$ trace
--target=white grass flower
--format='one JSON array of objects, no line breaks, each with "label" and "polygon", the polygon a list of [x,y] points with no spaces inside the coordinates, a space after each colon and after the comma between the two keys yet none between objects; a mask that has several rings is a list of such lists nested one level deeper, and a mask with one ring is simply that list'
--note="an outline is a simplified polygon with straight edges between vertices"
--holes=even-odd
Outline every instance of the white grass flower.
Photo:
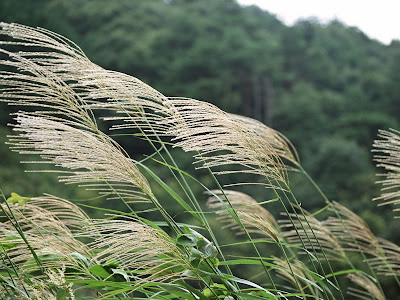
[{"label": "white grass flower", "polygon": [[[248,231],[266,236],[277,242],[280,240],[281,234],[278,224],[272,214],[258,203],[255,199],[245,193],[229,190],[224,190],[225,194],[236,211],[240,219]],[[223,194],[220,190],[212,190],[206,204],[210,208],[215,209],[219,220],[226,225],[224,226],[233,230],[240,230],[237,234],[243,234],[241,228],[229,213],[225,206],[229,207],[229,205]]]},{"label": "white grass flower", "polygon": [[[27,272],[41,272],[48,268],[60,268],[64,265],[82,273],[86,272],[85,259],[91,256],[91,250],[83,243],[77,239],[76,235],[82,227],[86,226],[89,222],[84,213],[73,204],[65,200],[54,197],[47,196],[30,199],[24,206],[14,206],[9,203],[11,212],[5,204],[2,204],[2,208],[8,220],[1,224],[0,235],[0,239],[8,257],[12,258],[12,263],[23,269]],[[35,252],[40,261],[39,265],[32,251]],[[53,207],[57,205],[57,201],[61,206],[53,211]],[[51,203],[49,206],[43,203],[49,199]],[[23,233],[25,240],[21,237]],[[18,224],[17,229],[14,224]],[[7,259],[5,262],[10,263]],[[43,272],[40,277],[44,276]]]},{"label": "white grass flower", "polygon": [[17,117],[18,124],[13,129],[21,134],[10,139],[11,148],[21,154],[38,154],[44,160],[39,163],[49,163],[61,168],[64,175],[60,176],[60,181],[67,183],[78,183],[107,194],[112,194],[116,197],[141,201],[146,201],[145,195],[152,195],[148,182],[135,165],[124,153],[122,149],[107,136],[100,133],[95,133],[75,128],[66,124],[40,117],[31,116],[19,113]]},{"label": "white grass flower", "polygon": [[400,276],[400,267],[399,263],[400,259],[400,247],[393,243],[384,239],[376,237],[362,218],[347,208],[333,201],[334,209],[341,217],[330,217],[324,222],[326,224],[341,243],[345,251],[359,252],[361,251],[369,257],[366,258],[373,269],[377,270],[379,274],[390,276]]},{"label": "white grass flower", "polygon": [[310,288],[314,287],[309,284],[311,283],[315,283],[314,277],[310,274],[310,270],[304,265],[299,261],[291,261],[290,264],[285,260],[277,259],[272,262],[277,266],[275,269],[279,276],[292,285],[300,290],[301,293],[304,293],[304,289],[307,287]]},{"label": "white grass flower", "polygon": [[314,251],[323,259],[325,255],[330,260],[342,260],[346,255],[344,250],[338,238],[334,234],[330,226],[329,227],[330,222],[325,221],[321,221],[307,211],[302,209],[303,214],[290,214],[292,221],[288,220],[280,220],[281,226],[291,229],[283,232],[283,235],[286,239],[288,243],[301,247],[305,246],[306,250],[314,253]]},{"label": "white grass flower", "polygon": [[147,281],[156,282],[173,281],[181,279],[188,278],[187,270],[191,268],[187,255],[175,245],[174,241],[166,233],[156,229],[137,220],[133,219],[127,220],[93,220],[92,224],[86,228],[84,235],[95,240],[88,246],[97,253],[93,259],[101,264],[116,263],[116,268],[124,270],[138,286],[142,283]]},{"label": "white grass flower", "polygon": [[[11,37],[13,41],[2,41],[3,46],[16,45],[25,49],[17,54],[3,50],[11,59],[2,63],[15,69],[10,72],[1,72],[0,83],[5,86],[2,98],[12,104],[32,106],[40,109],[32,114],[51,120],[59,121],[67,125],[96,133],[98,130],[92,109],[104,109],[110,111],[105,119],[123,122],[112,126],[112,129],[134,128],[147,135],[172,136],[176,146],[181,147],[186,151],[198,152],[195,157],[197,163],[201,164],[200,168],[213,168],[218,174],[247,173],[262,175],[264,185],[275,188],[283,188],[277,182],[286,182],[286,170],[295,167],[298,163],[298,157],[290,143],[280,134],[255,120],[228,114],[208,103],[191,99],[177,98],[168,98],[134,77],[119,73],[105,70],[89,61],[80,48],[67,39],[44,29],[35,29],[21,25],[0,23],[0,33]],[[294,165],[289,168],[288,163]]]},{"label": "white grass flower", "polygon": [[348,294],[359,299],[370,299],[383,300],[387,298],[385,297],[377,286],[375,282],[363,274],[361,273],[353,273],[355,274],[350,274],[347,276],[353,284],[354,284],[360,287],[362,289],[358,289],[354,287],[349,287],[348,292]]},{"label": "white grass flower", "polygon": [[[379,155],[375,155],[374,158],[377,163],[377,167],[381,167],[385,169],[386,173],[384,174],[379,174],[377,175],[386,178],[377,182],[383,185],[381,196],[373,199],[382,202],[378,205],[394,205],[395,207],[400,204],[400,132],[392,129],[389,131],[380,130],[378,136],[382,139],[374,141],[374,152],[379,152]],[[399,211],[399,208],[395,208],[394,211]]]}]

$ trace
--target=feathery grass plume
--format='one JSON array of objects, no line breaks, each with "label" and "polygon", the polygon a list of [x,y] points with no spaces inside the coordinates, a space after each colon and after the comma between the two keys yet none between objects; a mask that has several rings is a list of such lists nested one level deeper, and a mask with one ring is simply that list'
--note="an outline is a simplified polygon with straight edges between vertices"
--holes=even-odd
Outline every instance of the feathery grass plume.
[{"label": "feathery grass plume", "polygon": [[349,287],[348,290],[348,294],[357,298],[362,299],[371,299],[372,296],[374,300],[375,299],[378,300],[382,300],[386,299],[385,297],[375,283],[375,282],[363,274],[361,273],[352,273],[354,274],[349,274],[347,277],[349,278],[351,282],[358,286],[362,288],[362,290],[353,287]]},{"label": "feathery grass plume", "polygon": [[[47,230],[52,233],[53,221],[57,221],[54,224],[57,233],[60,229],[59,224],[66,228],[66,232],[79,232],[83,226],[89,224],[90,220],[86,213],[76,205],[69,201],[55,196],[49,195],[39,196],[41,197],[26,198],[26,202],[21,205],[21,203],[15,203],[14,198],[15,196],[22,197],[12,192],[12,196],[6,200],[16,216],[24,219],[28,229],[30,230],[29,223],[32,223],[32,226],[40,226],[42,230]],[[48,218],[49,222],[45,222]],[[38,222],[36,225],[36,219]]]},{"label": "feathery grass plume", "polygon": [[[383,201],[378,205],[389,205],[391,204],[396,205],[400,204],[400,132],[392,129],[389,131],[379,130],[378,136],[381,140],[375,140],[373,146],[374,147],[373,152],[379,152],[381,155],[374,155],[374,159],[377,163],[377,167],[382,167],[386,170],[386,174],[378,174],[378,176],[382,176],[386,179],[377,182],[383,184],[382,192],[384,193],[379,197],[372,199],[374,200]],[[395,208],[394,211],[399,211],[399,208]]]},{"label": "feathery grass plume", "polygon": [[[277,242],[279,242],[281,234],[278,224],[270,212],[263,207],[253,198],[245,193],[229,190],[224,190],[225,194],[236,211],[243,224],[246,226],[247,231],[260,234],[269,237]],[[210,194],[206,204],[209,208],[218,210],[215,213],[219,215],[218,220],[226,224],[225,227],[234,230],[241,230],[241,228],[231,216],[225,206],[221,201],[228,205],[226,200],[223,195],[222,191],[218,190],[212,190],[206,194]],[[243,232],[241,231],[236,234],[243,234]]]},{"label": "feathery grass plume", "polygon": [[325,223],[329,229],[336,237],[344,247],[345,251],[352,251],[356,252],[363,251],[364,253],[379,257],[384,257],[384,253],[382,247],[381,247],[377,238],[372,232],[369,227],[361,217],[342,205],[334,201],[332,202],[333,208],[330,209],[338,213],[341,217],[329,217]]},{"label": "feathery grass plume", "polygon": [[[91,62],[77,45],[64,37],[50,31],[39,28],[33,28],[17,24],[0,23],[0,34],[11,37],[12,41],[0,41],[3,46],[14,45],[21,47],[25,50],[16,54],[1,50],[17,61],[1,61],[3,65],[19,68],[23,65],[25,70],[34,74],[41,72],[45,73],[56,81],[62,82],[71,93],[73,99],[64,99],[78,101],[82,108],[115,110],[124,116],[112,116],[108,119],[121,120],[125,123],[115,128],[135,127],[152,133],[157,132],[159,127],[161,132],[167,131],[160,121],[165,115],[169,115],[170,108],[163,103],[166,97],[160,93],[136,78],[122,73],[106,70]],[[17,85],[20,80],[32,81],[32,85],[27,86],[33,94],[41,89],[40,82],[31,76],[22,77],[18,72],[3,72],[1,77],[5,86],[13,88],[3,98],[16,105],[32,105],[30,97],[22,102],[21,93],[25,93],[25,86]],[[67,109],[68,102],[53,102],[50,96],[53,95],[51,89],[47,93],[49,97],[40,96],[41,105],[56,110]],[[16,85],[21,86],[20,90],[15,89]],[[77,109],[76,105],[72,105],[71,109]],[[74,119],[79,121],[79,115]],[[54,93],[59,92],[56,87]],[[34,101],[33,105],[39,106]]]},{"label": "feathery grass plume", "polygon": [[[341,260],[346,256],[345,252],[338,239],[333,233],[327,221],[321,221],[307,211],[303,209],[304,215],[294,214],[290,214],[293,222],[293,225],[290,220],[278,220],[281,224],[281,228],[287,228],[291,229],[282,233],[288,242],[289,243],[301,247],[303,246],[301,239],[303,240],[304,245],[308,251],[312,252],[315,250],[318,255],[322,258],[324,258],[323,252],[325,252],[326,256],[329,260]],[[309,225],[302,227],[301,223],[305,224],[308,222]]]},{"label": "feathery grass plume", "polygon": [[[67,280],[65,274],[65,266],[64,266],[60,269],[54,269],[56,270],[48,269],[47,271],[47,275],[49,279],[50,282],[55,285],[58,289],[62,289],[63,291],[62,295],[66,298],[70,299],[71,300],[75,300],[75,296],[73,288],[72,289],[73,284],[71,283],[67,283]],[[57,295],[58,297],[58,292]]]},{"label": "feathery grass plume", "polygon": [[290,141],[281,133],[252,118],[247,117],[239,115],[230,114],[230,116],[246,125],[247,129],[253,132],[258,135],[262,139],[270,144],[278,155],[292,164],[292,167],[285,163],[285,167],[291,170],[296,170],[296,166],[300,164],[300,160],[298,154],[296,150]]},{"label": "feathery grass plume", "polygon": [[[6,54],[9,59],[0,61],[1,65],[6,66],[9,70],[0,72],[0,83],[2,86],[2,92],[0,95],[0,99],[12,105],[33,107],[38,110],[28,113],[33,115],[46,117],[48,119],[59,120],[68,124],[91,131],[98,131],[95,122],[90,112],[83,107],[85,103],[64,80],[54,72],[52,68],[47,65],[45,61],[47,55],[51,56],[55,56],[59,54],[58,52],[67,49],[72,56],[74,52],[72,47],[64,49],[58,45],[50,38],[36,30],[25,26],[12,24],[0,23],[0,35],[6,35],[14,39],[11,41],[0,41],[0,45],[6,48],[9,45],[22,47],[24,51],[31,49],[32,52],[27,51],[11,52],[0,47],[0,53]],[[39,51],[40,47],[48,47],[51,46],[54,52]]]},{"label": "feathery grass plume", "polygon": [[340,241],[346,251],[361,252],[368,255],[370,257],[364,257],[371,268],[375,269],[380,274],[390,276],[398,276],[400,275],[400,247],[391,242],[381,238],[377,238],[372,232],[366,223],[357,215],[345,207],[336,202],[333,202],[334,208],[330,208],[340,214],[341,218],[337,218],[329,217],[326,222],[333,233]]},{"label": "feathery grass plume", "polygon": [[[307,267],[297,260],[295,261],[291,261],[289,267],[289,263],[285,260],[277,259],[272,262],[278,267],[275,268],[280,277],[287,281],[295,287],[299,289],[302,294],[307,286],[312,289],[310,282],[315,283],[313,276],[309,272],[311,271]],[[299,282],[301,282],[305,285],[300,285]]]},{"label": "feathery grass plume", "polygon": [[[1,23],[0,34],[11,36],[13,41],[2,41],[3,45],[19,45],[27,50],[17,54],[4,51],[16,61],[6,61],[1,63],[26,71],[27,75],[23,75],[17,72],[5,72],[1,73],[2,83],[6,88],[3,99],[17,105],[33,105],[51,108],[59,114],[78,107],[83,110],[66,116],[72,118],[68,121],[81,123],[82,115],[85,115],[85,126],[97,130],[90,111],[84,110],[93,108],[112,109],[124,115],[112,116],[105,119],[124,121],[122,125],[113,125],[113,130],[134,127],[150,134],[167,135],[175,136],[179,146],[183,147],[185,151],[200,151],[196,157],[198,162],[202,162],[204,168],[231,165],[240,166],[241,170],[220,171],[220,173],[247,172],[269,177],[271,181],[285,181],[284,165],[280,156],[296,164],[297,158],[289,144],[281,135],[265,126],[249,119],[230,115],[210,104],[192,99],[168,98],[137,79],[127,75],[105,70],[90,62],[79,47],[63,37],[43,29],[36,29],[20,25]],[[33,96],[46,91],[39,101]],[[50,114],[45,109],[36,114]],[[20,82],[29,83],[26,89]],[[63,94],[68,99],[59,98]],[[59,99],[53,102],[53,98]]]},{"label": "feathery grass plume", "polygon": [[152,195],[148,182],[131,160],[124,154],[123,150],[108,137],[100,132],[96,134],[91,132],[75,128],[64,123],[19,113],[17,117],[18,124],[14,126],[14,130],[22,133],[10,139],[11,149],[22,154],[38,154],[44,160],[39,163],[49,163],[71,171],[63,171],[64,175],[60,176],[60,181],[67,183],[78,183],[107,194],[111,193],[116,197],[122,196],[126,199],[131,199],[141,201],[147,201],[143,194]]},{"label": "feathery grass plume", "polygon": [[[59,201],[65,211],[60,214],[60,210],[53,212],[36,204],[49,199],[49,196],[44,198],[37,198],[31,203],[27,203],[22,206],[18,206],[2,204],[3,217],[8,220],[1,223],[0,236],[3,251],[6,251],[7,255],[13,262],[5,260],[6,262],[17,266],[25,272],[30,274],[50,268],[60,268],[67,267],[77,274],[85,274],[87,267],[87,258],[92,255],[91,250],[83,243],[77,239],[73,231],[78,231],[79,222],[81,228],[87,225],[88,221],[86,218],[79,221],[78,217],[71,217],[66,212],[71,208],[70,213],[80,211],[73,204],[66,206],[66,200]],[[58,198],[51,198],[54,204]],[[36,258],[40,259],[40,264],[37,263]],[[33,255],[32,250],[37,256],[37,258]],[[46,275],[42,273],[40,278]]]},{"label": "feathery grass plume", "polygon": [[[43,300],[56,300],[56,297],[50,286],[48,282],[34,278],[29,279],[32,281],[28,284],[21,276],[21,279],[15,278],[12,280],[12,284],[8,290],[4,289],[0,289],[0,299],[8,299]],[[0,274],[0,280],[7,282],[8,278]],[[18,270],[22,275],[23,271]]]},{"label": "feathery grass plume", "polygon": [[[84,225],[89,223],[90,218],[84,211],[75,204],[65,199],[64,199],[51,195],[46,194],[40,197],[34,197],[29,199],[28,204],[34,206],[39,207],[49,212],[53,216],[61,221],[71,232],[75,233],[80,231]],[[35,218],[35,215],[27,216],[25,209],[24,213],[27,218]]]},{"label": "feathery grass plume", "polygon": [[[238,117],[227,113],[221,110],[212,104],[197,100],[182,98],[169,98],[168,102],[173,106],[176,111],[168,122],[173,125],[168,134],[174,137],[175,146],[182,147],[184,151],[194,151],[199,153],[195,155],[196,163],[203,164],[198,168],[213,168],[225,166],[231,166],[228,170],[220,169],[214,173],[218,174],[241,173],[248,173],[260,175],[269,178],[269,183],[265,184],[271,186],[274,181],[286,182],[286,174],[284,170],[284,165],[279,155],[270,142],[279,136],[271,132],[268,139],[253,128],[249,126]],[[236,169],[232,167],[236,165]]]},{"label": "feathery grass plume", "polygon": [[[39,109],[32,112],[18,112],[16,118],[18,123],[13,129],[22,133],[18,136],[13,138],[10,141],[16,152],[41,155],[44,160],[57,166],[71,170],[60,180],[70,183],[83,183],[104,193],[111,193],[117,198],[124,196],[123,198],[144,201],[143,193],[152,196],[151,191],[147,181],[120,146],[98,129],[93,113],[88,107],[86,102],[74,88],[78,77],[88,67],[95,68],[77,46],[71,46],[71,42],[60,36],[42,29],[35,29],[19,25],[1,23],[0,34],[10,35],[15,41],[2,41],[3,45],[17,45],[28,48],[32,52],[27,51],[12,53],[5,50],[0,50],[9,55],[10,59],[6,61],[1,61],[1,64],[14,68],[14,71],[2,71],[0,75],[0,82],[4,87],[0,96],[2,100],[14,105],[29,106]],[[45,51],[38,52],[37,47],[42,47],[53,52]]]},{"label": "feathery grass plume", "polygon": [[178,280],[193,277],[187,271],[192,269],[189,260],[185,253],[175,245],[174,240],[170,238],[167,234],[160,229],[156,229],[135,219],[128,219],[124,220],[93,220],[92,224],[86,228],[83,234],[88,237],[96,239],[88,245],[97,253],[94,258],[98,262],[103,265],[112,264],[116,265],[116,268],[124,270],[132,283],[132,290],[137,287],[146,282],[162,282],[166,281],[171,282]]},{"label": "feathery grass plume", "polygon": [[400,276],[400,247],[394,243],[387,240],[381,238],[377,238],[381,249],[383,253],[384,257],[381,256],[380,253],[374,253],[376,257],[368,259],[370,264],[373,268],[377,270],[378,274],[382,275],[391,276]]}]

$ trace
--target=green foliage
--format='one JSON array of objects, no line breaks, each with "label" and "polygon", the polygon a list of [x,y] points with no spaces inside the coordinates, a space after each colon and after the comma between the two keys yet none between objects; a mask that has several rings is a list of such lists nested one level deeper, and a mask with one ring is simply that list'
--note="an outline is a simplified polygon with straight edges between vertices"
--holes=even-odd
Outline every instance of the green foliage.
[{"label": "green foliage", "polygon": [[18,206],[23,206],[27,203],[26,202],[30,200],[30,198],[28,197],[23,197],[13,192],[12,192],[10,197],[7,199],[7,203],[12,204],[14,204]]}]

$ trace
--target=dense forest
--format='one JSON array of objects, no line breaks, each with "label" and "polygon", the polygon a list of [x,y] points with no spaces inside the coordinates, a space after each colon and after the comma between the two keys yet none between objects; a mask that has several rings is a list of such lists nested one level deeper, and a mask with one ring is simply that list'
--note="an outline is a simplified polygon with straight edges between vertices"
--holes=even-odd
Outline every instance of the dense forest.
[{"label": "dense forest", "polygon": [[[346,205],[362,216],[377,234],[399,243],[399,228],[390,216],[392,207],[377,207],[371,200],[379,194],[380,186],[375,184],[377,171],[372,160],[371,147],[379,129],[400,128],[400,41],[393,41],[389,46],[370,39],[357,28],[345,26],[339,19],[323,25],[314,19],[302,20],[288,27],[273,15],[255,6],[243,7],[233,0],[162,0],[134,1],[130,0],[108,1],[48,0],[32,1],[28,0],[0,1],[0,21],[17,23],[49,29],[67,37],[79,45],[92,61],[105,68],[119,71],[135,76],[168,96],[182,96],[208,101],[231,113],[252,117],[283,133],[291,140],[298,151],[303,165],[330,198]],[[13,191],[34,196],[45,192],[61,194],[73,199],[93,196],[88,192],[58,185],[51,176],[26,174],[22,172],[32,167],[18,164],[20,158],[8,150],[4,137],[9,130],[6,125],[11,122],[10,108],[1,103],[1,163],[0,178],[2,191],[8,195]],[[289,178],[304,206],[311,211],[319,207],[320,198],[295,173]],[[133,153],[152,153],[139,140],[123,146]],[[253,193],[263,196],[263,189],[254,189]],[[182,164],[192,163],[182,155]]]}]

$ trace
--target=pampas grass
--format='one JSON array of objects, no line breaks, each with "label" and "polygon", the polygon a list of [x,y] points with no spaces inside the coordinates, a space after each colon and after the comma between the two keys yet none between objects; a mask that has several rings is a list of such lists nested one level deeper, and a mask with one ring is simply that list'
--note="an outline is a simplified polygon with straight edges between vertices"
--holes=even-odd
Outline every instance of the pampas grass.
[{"label": "pampas grass", "polygon": [[[400,253],[399,246],[375,236],[362,219],[339,203],[329,201],[315,185],[330,209],[326,219],[305,210],[290,188],[288,172],[299,171],[315,184],[302,168],[298,154],[289,140],[280,133],[253,119],[228,113],[209,103],[193,99],[166,96],[134,77],[105,69],[91,62],[76,44],[53,32],[21,25],[0,23],[0,35],[8,37],[0,42],[0,52],[8,58],[0,62],[4,69],[0,71],[1,100],[22,109],[15,114],[14,135],[9,137],[10,149],[24,155],[29,155],[29,163],[51,165],[40,172],[56,172],[61,183],[78,185],[97,192],[112,203],[122,202],[130,212],[114,210],[100,219],[93,219],[71,201],[48,195],[32,198],[13,195],[1,205],[0,256],[0,296],[33,299],[70,299],[82,297],[105,299],[273,299],[284,298],[344,299],[344,285],[350,281],[366,291],[350,288],[350,294],[360,297],[371,295],[377,299],[387,299],[379,280],[383,276],[393,276],[398,284]],[[386,203],[398,203],[398,132],[381,132],[382,141],[376,141],[375,147],[384,154],[376,157],[379,164],[389,172],[382,183],[391,191],[378,199]],[[136,161],[108,134],[108,130],[127,132],[146,141],[155,149],[155,154],[142,161]],[[170,151],[171,146],[193,154],[194,165],[209,172],[211,181],[219,189],[211,189],[181,168]],[[242,184],[261,184],[275,195],[285,220],[278,222],[268,208],[268,203],[239,191]],[[170,214],[164,197],[170,197],[190,216],[185,224],[176,221],[177,217]],[[158,174],[158,168],[151,169],[146,164],[149,159],[171,173],[177,184],[168,185]],[[220,225],[233,230],[234,243],[226,245],[217,238]],[[210,211],[203,210],[203,196],[195,195],[188,181],[197,183],[209,198],[206,204]],[[228,185],[239,190],[228,190],[219,181],[220,176],[230,174]],[[354,264],[348,254],[359,253],[362,257],[361,266]],[[245,267],[256,274],[249,279],[240,270]],[[270,252],[271,243],[277,246],[278,255]],[[143,211],[136,209],[145,203],[150,209]],[[158,211],[149,219],[148,211]],[[159,197],[160,186],[165,193]]]}]

